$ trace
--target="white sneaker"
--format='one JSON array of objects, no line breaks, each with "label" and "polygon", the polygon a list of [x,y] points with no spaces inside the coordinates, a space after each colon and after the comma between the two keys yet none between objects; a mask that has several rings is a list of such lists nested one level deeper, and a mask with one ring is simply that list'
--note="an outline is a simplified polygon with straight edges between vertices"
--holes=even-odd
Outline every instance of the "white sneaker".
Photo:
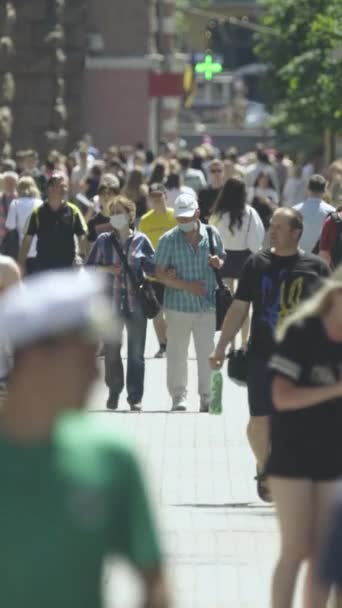
[{"label": "white sneaker", "polygon": [[179,397],[181,398],[177,398],[173,399],[173,402],[171,410],[173,412],[177,412],[186,411],[187,407],[187,405],[185,397]]}]

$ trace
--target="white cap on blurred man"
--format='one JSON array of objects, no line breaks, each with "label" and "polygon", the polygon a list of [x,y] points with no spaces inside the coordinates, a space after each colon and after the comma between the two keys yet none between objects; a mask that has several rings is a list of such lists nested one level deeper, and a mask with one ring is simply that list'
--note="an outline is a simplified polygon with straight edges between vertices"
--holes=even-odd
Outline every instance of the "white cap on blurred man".
[{"label": "white cap on blurred man", "polygon": [[102,276],[92,271],[67,270],[39,274],[27,279],[24,285],[17,285],[8,289],[0,299],[0,343],[6,341],[14,352],[42,340],[73,332],[79,332],[93,342],[101,339],[110,340],[114,339],[116,334],[112,308],[108,299],[105,294],[105,284]]}]

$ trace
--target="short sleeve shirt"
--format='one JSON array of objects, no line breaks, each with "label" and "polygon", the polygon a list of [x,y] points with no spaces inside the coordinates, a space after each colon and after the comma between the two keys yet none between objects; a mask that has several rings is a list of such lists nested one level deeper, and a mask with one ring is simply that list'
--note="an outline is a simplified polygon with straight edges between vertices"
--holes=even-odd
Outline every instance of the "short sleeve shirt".
[{"label": "short sleeve shirt", "polygon": [[[202,281],[205,285],[207,290],[205,296],[196,296],[184,290],[166,287],[164,297],[164,305],[166,309],[187,313],[208,312],[215,309],[215,300],[216,280],[215,273],[208,263],[208,257],[210,253],[209,237],[206,227],[200,222],[200,233],[201,239],[197,248],[193,248],[184,233],[177,227],[163,235],[160,240],[155,255],[156,266],[174,269],[178,278],[188,281]],[[222,242],[218,232],[215,227],[211,227],[214,243],[214,253],[224,260],[225,254]]]},{"label": "short sleeve shirt", "polygon": [[50,269],[67,267],[73,264],[75,257],[75,236],[84,236],[87,232],[87,227],[81,212],[78,207],[70,203],[65,203],[56,211],[52,210],[49,204],[47,202],[32,213],[27,230],[27,234],[31,236],[37,236],[37,258],[39,269]]},{"label": "short sleeve shirt", "polygon": [[278,325],[291,313],[296,309],[303,300],[314,292],[321,284],[322,278],[327,277],[330,271],[326,263],[317,256],[299,253],[293,256],[277,256],[269,250],[252,255],[245,263],[236,293],[235,299],[252,303],[253,310],[250,345],[251,351],[268,358],[272,351],[274,344],[274,332]]},{"label": "short sleeve shirt", "polygon": [[159,566],[162,559],[158,536],[137,457],[127,441],[116,431],[94,421],[90,414],[65,415],[60,421],[51,439],[41,444],[18,444],[0,436],[0,474],[2,489],[0,509],[0,566],[1,570],[0,605],[14,608],[46,606],[50,608],[100,608],[102,604],[100,596],[101,573],[104,558],[119,555],[140,569],[152,569]]}]

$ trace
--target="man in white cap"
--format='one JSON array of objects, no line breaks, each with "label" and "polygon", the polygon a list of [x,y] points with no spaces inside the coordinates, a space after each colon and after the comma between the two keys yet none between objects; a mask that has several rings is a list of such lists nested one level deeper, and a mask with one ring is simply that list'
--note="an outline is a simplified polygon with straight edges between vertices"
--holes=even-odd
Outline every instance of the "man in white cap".
[{"label": "man in white cap", "polygon": [[184,193],[175,200],[175,217],[178,225],[161,237],[155,255],[157,280],[165,284],[164,304],[167,324],[167,375],[168,389],[172,399],[172,411],[184,411],[187,406],[187,364],[188,350],[191,334],[194,338],[198,367],[198,390],[200,398],[200,412],[208,412],[210,393],[210,368],[206,357],[214,343],[216,319],[215,308],[215,296],[216,280],[214,269],[219,269],[223,266],[224,248],[216,228],[212,227],[214,250],[211,255],[208,231],[199,219],[200,213],[197,200],[192,194]]},{"label": "man in white cap", "polygon": [[85,414],[80,411],[97,376],[96,355],[98,338],[108,337],[115,324],[99,275],[68,270],[30,277],[20,292],[15,286],[0,298],[0,342],[8,340],[14,351],[14,366],[9,385],[8,397],[0,414],[0,478],[1,490],[0,513],[0,606],[11,608],[100,608],[103,558],[112,555],[120,555],[128,560],[141,577],[145,591],[144,606],[166,608],[168,603],[163,574],[160,548],[138,463],[131,448],[105,424],[99,424],[93,414]]}]

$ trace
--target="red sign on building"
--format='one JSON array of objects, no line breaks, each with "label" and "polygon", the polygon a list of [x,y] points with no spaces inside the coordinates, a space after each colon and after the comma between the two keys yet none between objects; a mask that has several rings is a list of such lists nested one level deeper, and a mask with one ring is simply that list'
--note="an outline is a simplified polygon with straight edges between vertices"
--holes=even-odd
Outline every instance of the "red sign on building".
[{"label": "red sign on building", "polygon": [[149,91],[150,97],[170,97],[183,96],[184,92],[183,79],[183,73],[152,73],[151,71],[149,79]]}]

